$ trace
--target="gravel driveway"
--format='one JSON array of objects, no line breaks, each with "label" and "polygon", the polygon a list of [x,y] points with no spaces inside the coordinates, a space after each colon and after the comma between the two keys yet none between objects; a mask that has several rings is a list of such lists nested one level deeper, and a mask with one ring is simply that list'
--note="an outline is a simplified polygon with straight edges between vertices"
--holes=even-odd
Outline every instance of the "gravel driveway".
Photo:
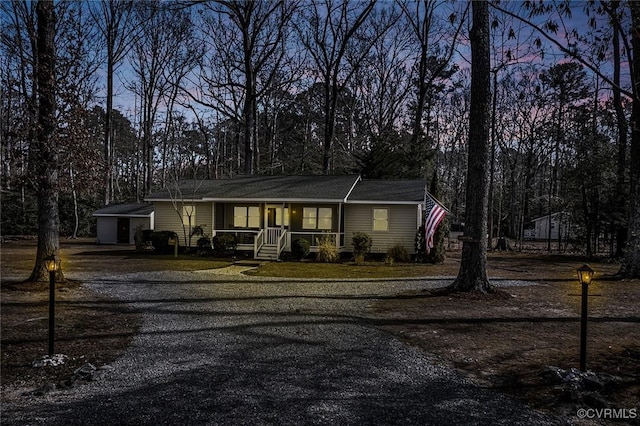
[{"label": "gravel driveway", "polygon": [[267,280],[240,276],[237,270],[229,269],[221,271],[178,272],[130,275],[99,281],[88,276],[80,277],[95,290],[116,296],[144,314],[143,325],[132,346],[99,380],[71,390],[50,392],[43,396],[26,398],[19,403],[3,404],[2,424],[99,425],[286,424],[335,424],[339,425],[396,424],[464,424],[511,425],[552,424],[557,422],[514,401],[476,386],[421,352],[374,328],[367,320],[367,306],[377,298],[392,295],[404,290],[443,285],[446,281],[345,281],[339,282]]}]

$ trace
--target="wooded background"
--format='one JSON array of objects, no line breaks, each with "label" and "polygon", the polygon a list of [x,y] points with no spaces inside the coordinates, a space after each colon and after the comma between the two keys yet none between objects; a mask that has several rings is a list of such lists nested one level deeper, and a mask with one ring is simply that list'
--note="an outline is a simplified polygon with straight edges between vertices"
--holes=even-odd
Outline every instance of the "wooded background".
[{"label": "wooded background", "polygon": [[[455,226],[464,220],[470,101],[470,2],[429,1],[368,2],[340,0],[278,1],[104,1],[55,1],[56,95],[54,145],[62,234],[83,237],[95,232],[91,212],[107,203],[142,200],[150,191],[187,179],[214,179],[244,174],[330,174],[361,173],[364,178],[421,178],[451,212],[447,220]],[[491,2],[491,82],[489,212],[489,234],[520,240],[531,219],[562,211],[575,232],[575,241],[553,241],[549,249],[581,248],[590,256],[603,241],[609,253],[621,256],[629,225],[632,180],[629,167],[639,161],[637,149],[631,153],[632,63],[631,3],[622,1],[582,2]],[[37,231],[37,163],[42,161],[36,142],[38,107],[36,2],[2,1],[0,59],[0,147],[2,170],[2,234],[31,234]]]}]

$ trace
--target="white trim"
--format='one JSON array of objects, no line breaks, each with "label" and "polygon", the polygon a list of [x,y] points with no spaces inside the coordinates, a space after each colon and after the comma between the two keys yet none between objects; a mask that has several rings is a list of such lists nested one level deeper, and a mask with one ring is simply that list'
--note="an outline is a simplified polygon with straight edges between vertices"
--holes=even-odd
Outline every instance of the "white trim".
[{"label": "white trim", "polygon": [[[338,203],[342,202],[342,199],[317,199],[297,198],[293,199],[283,198],[204,198],[200,201],[206,202],[210,202],[243,203],[264,203],[271,204],[294,203],[300,203],[304,202],[313,203]],[[167,199],[159,200],[160,201],[171,201]]]},{"label": "white trim", "polygon": [[350,196],[358,182],[362,181],[362,179],[360,175],[359,175],[353,184],[350,189],[347,193],[343,200],[344,204],[348,202],[349,195]]},{"label": "white trim", "polygon": [[98,217],[112,217],[133,218],[149,218],[153,217],[153,211],[152,213],[145,215],[135,215],[123,213],[124,214],[95,214],[95,213],[91,216]]},{"label": "white trim", "polygon": [[419,201],[387,201],[383,200],[371,201],[352,201],[350,200],[345,203],[348,204],[356,204],[369,205],[373,204],[378,205],[419,205],[423,202]]}]

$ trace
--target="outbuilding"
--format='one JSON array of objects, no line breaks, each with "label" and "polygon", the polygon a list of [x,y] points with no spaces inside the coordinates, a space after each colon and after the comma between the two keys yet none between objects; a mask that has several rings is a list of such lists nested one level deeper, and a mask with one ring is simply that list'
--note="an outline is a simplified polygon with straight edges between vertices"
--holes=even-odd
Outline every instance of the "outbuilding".
[{"label": "outbuilding", "polygon": [[525,230],[525,239],[542,240],[548,240],[546,239],[556,240],[561,239],[566,241],[572,235],[571,222],[571,215],[565,212],[557,212],[552,214],[532,219],[530,227]]},{"label": "outbuilding", "polygon": [[150,203],[122,203],[120,204],[111,204],[99,209],[93,215],[97,220],[97,230],[96,235],[98,244],[135,244],[135,234],[138,229],[143,230],[154,229],[154,205]]}]

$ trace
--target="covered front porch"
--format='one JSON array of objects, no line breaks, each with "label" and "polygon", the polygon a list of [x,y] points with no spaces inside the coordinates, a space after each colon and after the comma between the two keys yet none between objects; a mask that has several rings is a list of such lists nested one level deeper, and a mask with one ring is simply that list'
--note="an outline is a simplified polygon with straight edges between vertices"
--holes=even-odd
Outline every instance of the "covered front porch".
[{"label": "covered front porch", "polygon": [[283,251],[291,251],[292,243],[300,239],[308,241],[312,252],[316,251],[320,241],[327,238],[334,243],[339,251],[343,251],[345,242],[343,213],[344,209],[342,204],[316,203],[241,203],[234,202],[214,202],[212,208],[213,216],[212,237],[227,235],[232,235],[237,243],[237,250],[252,252],[255,259],[277,260]]}]

